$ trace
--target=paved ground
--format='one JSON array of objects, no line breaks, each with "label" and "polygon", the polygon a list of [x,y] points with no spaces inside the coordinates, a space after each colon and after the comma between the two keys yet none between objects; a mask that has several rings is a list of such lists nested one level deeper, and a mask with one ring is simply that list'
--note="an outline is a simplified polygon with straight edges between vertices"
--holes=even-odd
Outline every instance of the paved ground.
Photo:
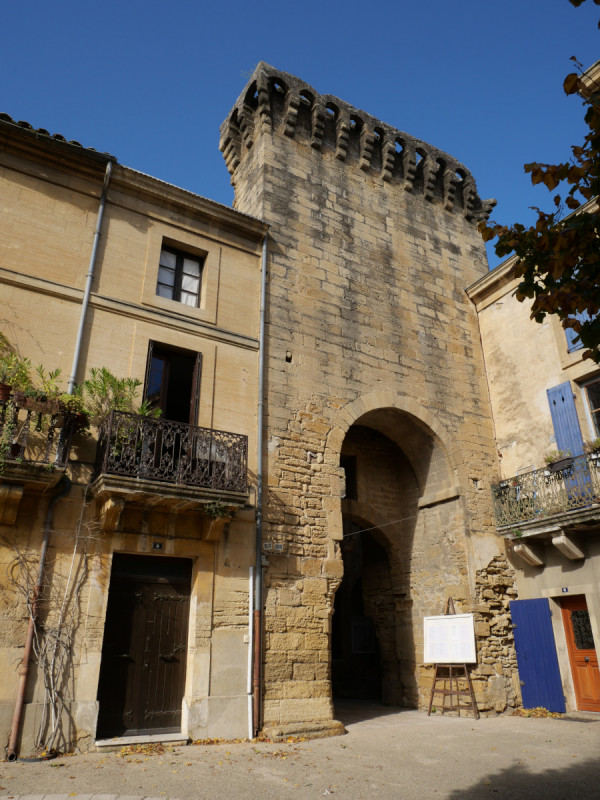
[{"label": "paved ground", "polygon": [[562,719],[506,717],[480,719],[443,717],[420,712],[346,706],[337,715],[347,725],[348,735],[327,739],[277,744],[243,742],[168,748],[160,753],[98,753],[63,757],[43,763],[0,763],[0,800],[23,797],[51,800],[137,800],[144,798],[195,800],[208,797],[212,800],[307,800],[332,796],[345,800],[479,800],[489,798],[540,800],[567,800],[600,798],[600,714],[580,714]]}]

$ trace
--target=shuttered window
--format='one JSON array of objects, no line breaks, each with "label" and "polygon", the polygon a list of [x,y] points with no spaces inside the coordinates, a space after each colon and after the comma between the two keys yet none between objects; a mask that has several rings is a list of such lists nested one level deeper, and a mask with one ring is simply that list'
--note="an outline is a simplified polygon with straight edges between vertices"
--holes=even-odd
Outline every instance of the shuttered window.
[{"label": "shuttered window", "polygon": [[[565,329],[565,334],[567,342],[567,350],[569,353],[583,348],[583,344],[579,338],[579,334],[572,328]],[[574,315],[580,322],[584,322],[589,321],[590,317],[585,310]]]},{"label": "shuttered window", "polygon": [[572,389],[570,380],[547,390],[547,394],[558,450],[569,451],[572,456],[580,456],[583,452],[583,442]]}]

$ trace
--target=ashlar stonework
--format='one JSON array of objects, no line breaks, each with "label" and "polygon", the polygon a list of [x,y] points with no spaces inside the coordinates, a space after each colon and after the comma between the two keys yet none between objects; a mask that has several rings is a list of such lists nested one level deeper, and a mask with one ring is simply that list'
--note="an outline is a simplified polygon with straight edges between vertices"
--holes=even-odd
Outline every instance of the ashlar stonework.
[{"label": "ashlar stonework", "polygon": [[[265,457],[269,472],[265,516],[266,595],[264,657],[264,725],[278,731],[335,730],[332,697],[361,695],[421,708],[428,700],[433,670],[423,664],[422,616],[442,613],[449,595],[461,611],[478,610],[479,665],[474,674],[479,708],[498,711],[515,702],[513,650],[508,629],[500,633],[492,620],[497,609],[482,596],[491,590],[503,614],[513,586],[506,569],[498,571],[504,553],[494,533],[488,490],[496,456],[476,315],[463,289],[488,270],[476,222],[488,215],[495,202],[480,200],[472,174],[454,158],[328,95],[319,95],[301,80],[260,63],[221,129],[221,146],[235,190],[235,208],[269,222]],[[491,575],[504,577],[489,588]]]}]

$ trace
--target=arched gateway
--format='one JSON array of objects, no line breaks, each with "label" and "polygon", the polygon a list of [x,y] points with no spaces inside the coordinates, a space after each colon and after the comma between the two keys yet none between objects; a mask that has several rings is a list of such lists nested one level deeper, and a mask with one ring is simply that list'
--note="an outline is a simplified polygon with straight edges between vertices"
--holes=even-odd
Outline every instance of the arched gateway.
[{"label": "arched gateway", "polygon": [[452,594],[461,610],[476,611],[479,661],[474,678],[480,708],[502,710],[513,701],[514,662],[509,633],[495,626],[492,619],[505,608],[511,577],[493,530],[489,489],[496,456],[476,315],[463,289],[488,271],[484,249],[475,223],[488,214],[494,202],[480,200],[472,174],[451,156],[331,96],[319,94],[297,78],[260,63],[221,129],[221,146],[235,189],[235,208],[268,221],[265,423],[266,494],[264,507],[265,585],[262,719],[266,727],[284,732],[337,732],[331,691],[356,691],[360,654],[352,652],[352,635],[373,653],[362,653],[367,684],[386,701],[411,705],[425,701],[430,673],[422,665],[422,615],[440,613],[447,594]]},{"label": "arched gateway", "polygon": [[[430,672],[422,667],[422,617],[440,610],[449,591],[455,596],[468,597],[468,562],[463,507],[458,477],[450,464],[442,439],[422,420],[406,410],[392,406],[390,394],[376,393],[354,404],[353,412],[372,406],[379,400],[391,405],[363,412],[345,432],[340,449],[340,462],[345,478],[345,493],[341,499],[343,580],[335,596],[331,644],[333,697],[377,700],[387,704],[414,707],[425,702]],[[327,444],[337,447],[341,431],[331,433]],[[396,404],[414,409],[414,405],[396,397]]]}]

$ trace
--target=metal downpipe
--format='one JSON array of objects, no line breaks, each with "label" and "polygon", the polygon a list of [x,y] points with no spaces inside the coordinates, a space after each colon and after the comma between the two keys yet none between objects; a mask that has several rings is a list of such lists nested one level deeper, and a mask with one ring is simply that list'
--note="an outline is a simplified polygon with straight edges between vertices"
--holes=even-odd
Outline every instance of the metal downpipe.
[{"label": "metal downpipe", "polygon": [[267,234],[265,234],[262,250],[261,288],[260,303],[259,344],[259,372],[258,417],[257,423],[258,433],[256,513],[256,564],[254,574],[255,583],[254,598],[254,628],[253,632],[254,654],[253,677],[253,720],[255,736],[259,732],[261,720],[262,627],[263,585],[262,565],[263,485],[263,449],[265,365],[265,319],[266,297],[267,257]]},{"label": "metal downpipe", "polygon": [[72,484],[66,473],[59,484],[60,490],[50,499],[44,522],[42,543],[40,553],[40,559],[37,580],[32,599],[23,657],[19,670],[19,681],[7,753],[7,761],[13,761],[17,760],[17,743],[20,731],[24,703],[24,699],[33,645],[33,641],[37,617],[38,603],[43,587],[44,572],[54,508],[57,502],[70,491]]},{"label": "metal downpipe", "polygon": [[81,311],[78,331],[75,346],[73,361],[67,390],[68,394],[72,394],[74,389],[79,361],[85,323],[93,279],[102,223],[106,202],[108,187],[112,172],[113,162],[109,160],[106,165],[103,187],[101,196],[89,265]]}]

